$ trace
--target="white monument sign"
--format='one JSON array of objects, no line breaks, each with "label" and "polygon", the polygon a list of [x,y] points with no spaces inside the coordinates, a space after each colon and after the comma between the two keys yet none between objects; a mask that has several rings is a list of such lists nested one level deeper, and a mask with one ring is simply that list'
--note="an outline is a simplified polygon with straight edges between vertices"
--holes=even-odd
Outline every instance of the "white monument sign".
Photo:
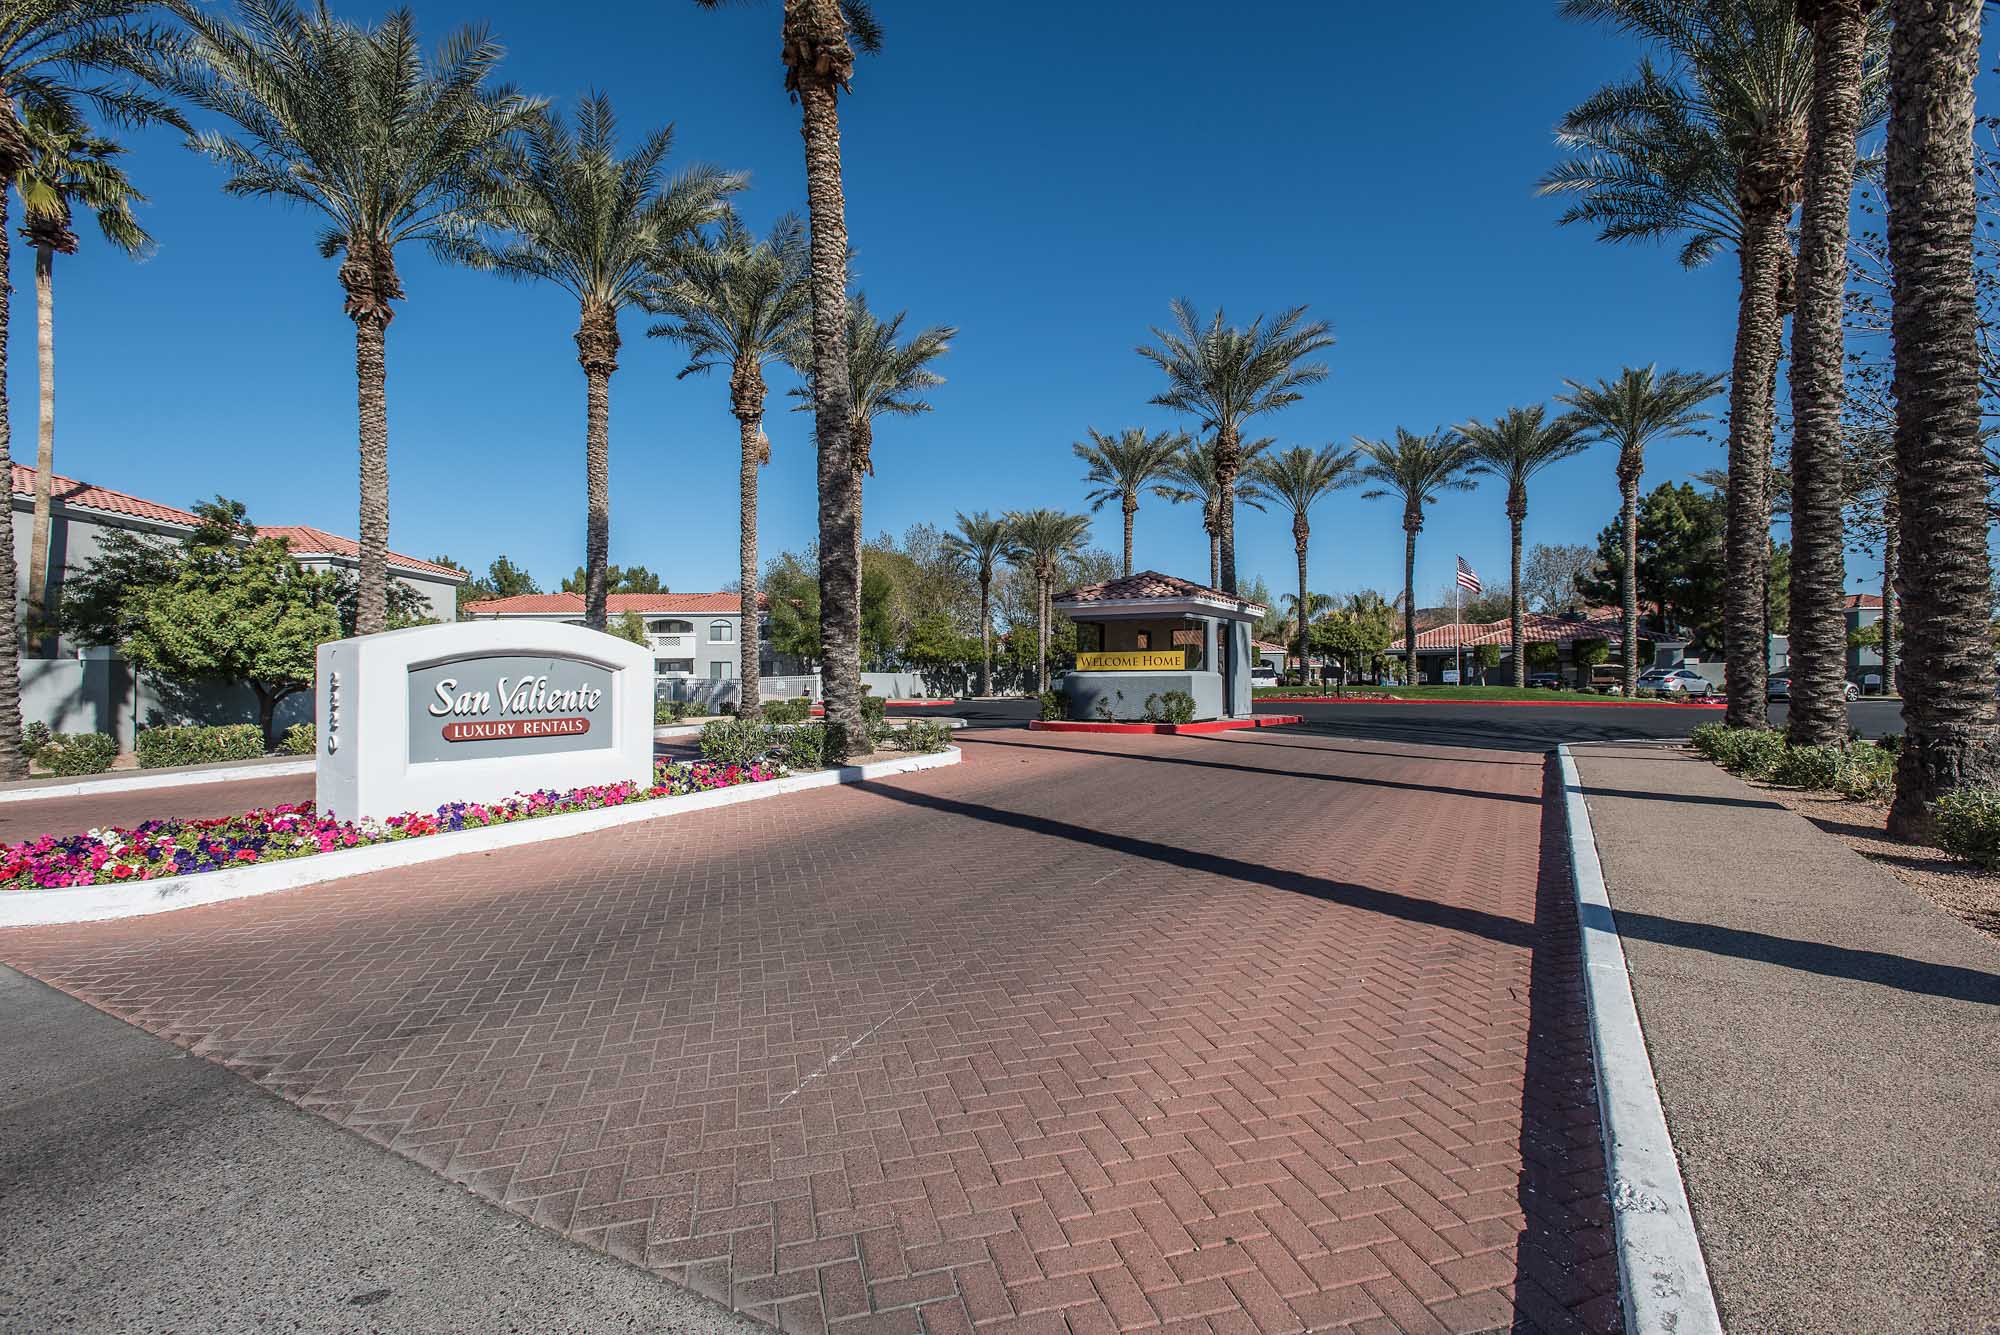
[{"label": "white monument sign", "polygon": [[346,819],[382,818],[407,812],[429,812],[450,801],[487,802],[538,789],[559,791],[626,780],[649,784],[653,767],[653,659],[649,650],[611,635],[568,624],[497,620],[420,627],[322,644],[317,653],[316,801],[320,811]]}]

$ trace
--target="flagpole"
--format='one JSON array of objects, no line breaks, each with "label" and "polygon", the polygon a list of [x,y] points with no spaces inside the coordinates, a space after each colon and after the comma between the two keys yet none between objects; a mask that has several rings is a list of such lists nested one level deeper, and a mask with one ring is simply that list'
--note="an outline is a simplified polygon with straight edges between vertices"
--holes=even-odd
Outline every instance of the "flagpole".
[{"label": "flagpole", "polygon": [[1454,629],[1455,651],[1455,669],[1458,680],[1457,684],[1463,686],[1462,632],[1462,596],[1463,586],[1455,568],[1454,591]]}]

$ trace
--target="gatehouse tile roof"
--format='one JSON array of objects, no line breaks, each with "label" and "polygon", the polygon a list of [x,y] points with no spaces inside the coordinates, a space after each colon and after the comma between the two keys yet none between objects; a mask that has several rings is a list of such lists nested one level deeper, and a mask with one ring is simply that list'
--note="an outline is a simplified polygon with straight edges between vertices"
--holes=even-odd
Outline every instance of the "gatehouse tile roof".
[{"label": "gatehouse tile roof", "polygon": [[[741,612],[741,595],[735,592],[667,593],[654,594],[607,594],[607,612],[614,616],[630,612],[644,615],[661,614],[692,615]],[[506,598],[469,603],[465,609],[468,615],[583,615],[584,599],[581,593],[556,592],[514,595]],[[761,592],[758,597],[760,607],[767,601]]]},{"label": "gatehouse tile roof", "polygon": [[1057,595],[1054,601],[1066,603],[1109,603],[1146,600],[1172,601],[1202,599],[1252,607],[1260,606],[1237,595],[1151,570],[1111,580],[1077,587]]}]

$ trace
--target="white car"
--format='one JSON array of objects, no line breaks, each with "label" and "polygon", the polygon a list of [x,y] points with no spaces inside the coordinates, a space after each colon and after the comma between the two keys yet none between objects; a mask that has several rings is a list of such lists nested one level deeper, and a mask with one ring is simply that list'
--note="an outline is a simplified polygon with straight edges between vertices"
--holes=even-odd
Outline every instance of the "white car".
[{"label": "white car", "polygon": [[1253,687],[1272,687],[1279,684],[1279,675],[1276,669],[1266,664],[1260,664],[1252,668],[1250,677]]},{"label": "white car", "polygon": [[1654,690],[1669,693],[1679,693],[1704,697],[1715,692],[1714,684],[1701,674],[1686,668],[1655,668],[1641,674],[1636,682],[1640,690]]}]

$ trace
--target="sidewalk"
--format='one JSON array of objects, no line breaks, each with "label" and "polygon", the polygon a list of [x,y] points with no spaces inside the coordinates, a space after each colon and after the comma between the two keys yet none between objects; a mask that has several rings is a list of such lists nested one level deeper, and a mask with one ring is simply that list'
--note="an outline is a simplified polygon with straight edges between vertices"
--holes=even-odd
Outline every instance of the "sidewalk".
[{"label": "sidewalk", "polygon": [[2000,1080],[2000,945],[1946,915],[1829,835],[1705,761],[1668,745],[1604,744],[1573,747],[1655,1072],[1726,1327],[1740,1332],[1992,1332],[2000,1325],[2000,1150],[1992,1119]]}]

